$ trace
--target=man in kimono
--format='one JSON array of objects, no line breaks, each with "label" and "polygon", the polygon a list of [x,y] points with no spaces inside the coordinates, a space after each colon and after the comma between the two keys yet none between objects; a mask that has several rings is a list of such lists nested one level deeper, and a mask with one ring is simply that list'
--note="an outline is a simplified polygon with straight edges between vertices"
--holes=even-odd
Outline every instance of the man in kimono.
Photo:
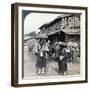
[{"label": "man in kimono", "polygon": [[36,53],[36,58],[37,56],[36,65],[37,71],[39,75],[43,75],[45,73],[46,63],[46,49],[45,44],[46,46],[45,41],[44,39],[40,39],[42,40],[40,41],[36,44],[36,51],[35,49]]}]

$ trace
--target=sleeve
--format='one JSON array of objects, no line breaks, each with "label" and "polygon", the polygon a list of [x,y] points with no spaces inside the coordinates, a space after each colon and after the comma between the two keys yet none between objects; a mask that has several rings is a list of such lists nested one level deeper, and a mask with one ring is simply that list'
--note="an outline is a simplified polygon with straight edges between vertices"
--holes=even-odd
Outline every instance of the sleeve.
[{"label": "sleeve", "polygon": [[35,49],[35,53],[38,53],[38,44],[36,42]]}]

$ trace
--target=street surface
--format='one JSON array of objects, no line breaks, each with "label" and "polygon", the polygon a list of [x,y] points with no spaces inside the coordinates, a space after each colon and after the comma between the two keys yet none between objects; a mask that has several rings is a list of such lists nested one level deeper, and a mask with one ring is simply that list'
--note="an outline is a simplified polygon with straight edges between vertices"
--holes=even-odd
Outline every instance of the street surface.
[{"label": "street surface", "polygon": [[[34,54],[33,53],[29,53],[27,46],[24,46],[24,77],[35,77],[39,75],[37,74],[35,65],[36,63],[36,58]],[[52,61],[47,62],[47,66],[46,71],[44,75],[45,76],[55,76],[59,75],[58,72],[58,67],[57,62],[52,60]],[[68,68],[68,72],[67,70],[66,75],[79,75],[80,73],[80,63],[73,63],[75,64],[71,63],[69,63],[67,64]]]}]

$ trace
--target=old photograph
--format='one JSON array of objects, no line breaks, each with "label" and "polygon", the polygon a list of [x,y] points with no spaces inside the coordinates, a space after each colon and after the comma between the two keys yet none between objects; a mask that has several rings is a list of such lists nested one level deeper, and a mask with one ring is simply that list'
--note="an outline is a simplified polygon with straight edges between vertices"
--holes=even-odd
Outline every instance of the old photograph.
[{"label": "old photograph", "polygon": [[87,72],[87,22],[87,7],[64,6],[56,5],[55,5],[31,4],[17,3],[13,4],[12,3],[11,12],[12,10],[11,17],[12,22],[11,24],[11,28],[12,30],[11,35],[12,47],[11,45],[12,51],[11,56],[12,60],[11,65],[11,80],[12,80],[11,84],[16,87],[19,86],[24,86],[49,85],[77,83],[85,83],[88,81]]},{"label": "old photograph", "polygon": [[24,28],[23,26],[24,36],[24,73],[24,77],[33,77],[37,78],[38,77],[55,76],[65,76],[80,75],[80,33],[81,29],[80,24],[80,18],[81,14],[75,13],[57,13],[59,14],[54,13],[50,13],[34,12],[26,11],[24,9],[22,14],[23,16],[23,22]]}]

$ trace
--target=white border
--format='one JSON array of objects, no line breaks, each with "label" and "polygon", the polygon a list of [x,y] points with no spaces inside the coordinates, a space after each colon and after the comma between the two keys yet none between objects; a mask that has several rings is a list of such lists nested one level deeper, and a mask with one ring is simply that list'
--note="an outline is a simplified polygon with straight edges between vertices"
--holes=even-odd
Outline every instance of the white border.
[{"label": "white border", "polygon": [[[34,7],[25,7],[19,6],[18,9],[18,14],[19,20],[18,18],[19,26],[18,24],[19,28],[18,26],[19,39],[18,42],[19,40],[18,44],[19,48],[18,51],[19,49],[18,53],[19,51],[18,56],[18,61],[19,65],[18,72],[18,78],[19,76],[18,81],[18,83],[21,84],[40,83],[55,82],[71,81],[73,81],[85,80],[85,11],[83,10],[79,10],[65,9],[61,9],[57,8],[59,9],[52,8],[48,8]],[[76,13],[81,13],[81,51],[80,55],[81,53],[80,64],[80,76],[62,76],[62,78],[58,77],[54,77],[52,78],[53,77],[50,78],[49,76],[46,78],[39,79],[41,78],[34,79],[28,78],[22,79],[22,10],[26,10],[41,11],[48,11],[52,12],[50,11],[57,12],[67,12],[65,13],[69,12],[73,13],[71,12]]]}]

